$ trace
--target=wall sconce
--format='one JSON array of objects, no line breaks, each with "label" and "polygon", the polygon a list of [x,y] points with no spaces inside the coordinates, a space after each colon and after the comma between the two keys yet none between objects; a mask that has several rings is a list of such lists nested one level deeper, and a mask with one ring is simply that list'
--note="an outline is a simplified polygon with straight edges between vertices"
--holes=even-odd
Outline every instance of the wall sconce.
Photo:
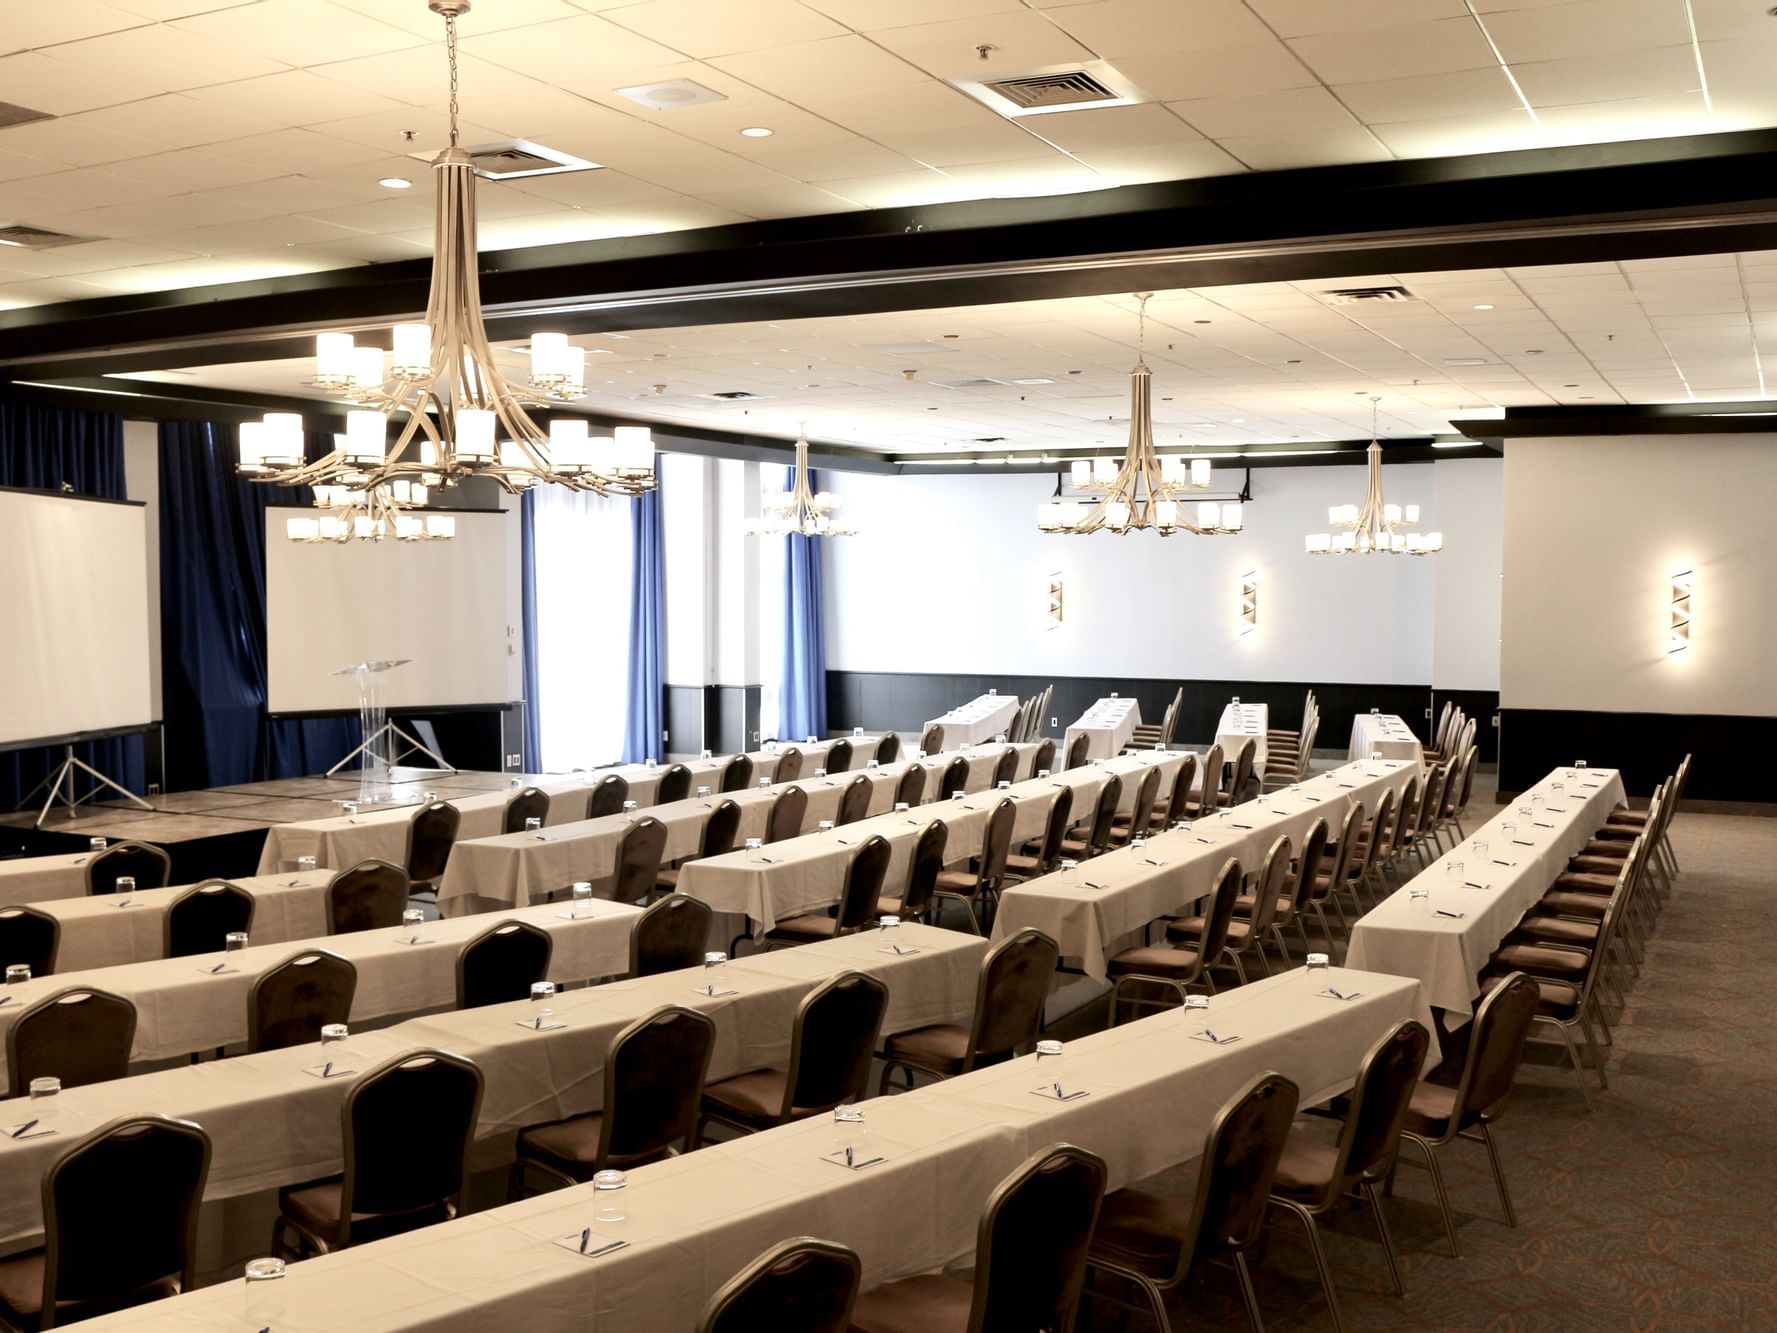
[{"label": "wall sconce", "polygon": [[1239,580],[1239,636],[1245,636],[1254,632],[1257,624],[1258,578],[1256,571],[1249,570],[1241,574]]},{"label": "wall sconce", "polygon": [[1670,657],[1689,650],[1692,633],[1692,596],[1694,585],[1694,569],[1683,568],[1674,571],[1669,578],[1669,617],[1667,651]]},{"label": "wall sconce", "polygon": [[1063,622],[1063,576],[1058,572],[1050,575],[1048,581],[1048,607],[1045,628],[1051,630],[1058,628]]}]

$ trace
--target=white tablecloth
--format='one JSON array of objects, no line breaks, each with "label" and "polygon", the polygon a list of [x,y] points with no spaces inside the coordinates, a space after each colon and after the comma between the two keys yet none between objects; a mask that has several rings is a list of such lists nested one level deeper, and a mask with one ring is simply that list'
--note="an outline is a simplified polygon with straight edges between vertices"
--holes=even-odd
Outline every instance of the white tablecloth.
[{"label": "white tablecloth", "polygon": [[1076,735],[1085,734],[1089,737],[1088,758],[1108,758],[1120,753],[1130,741],[1141,720],[1138,703],[1134,698],[1113,697],[1099,699],[1067,729],[1061,754],[1069,754]]},{"label": "white tablecloth", "polygon": [[[1230,704],[1223,711],[1216,727],[1215,742],[1223,748],[1225,763],[1232,765],[1245,742],[1249,739],[1255,741],[1254,775],[1260,778],[1264,775],[1268,758],[1268,706],[1263,704]],[[1219,774],[1214,776],[1217,783],[1222,779]]]},{"label": "white tablecloth", "polygon": [[86,866],[92,855],[89,851],[0,860],[0,907],[80,897],[87,894]]},{"label": "white tablecloth", "polygon": [[[1432,1005],[1455,1015],[1469,1015],[1478,992],[1477,975],[1491,953],[1550,887],[1613,809],[1624,803],[1624,787],[1616,770],[1555,770],[1459,845],[1354,924],[1347,956],[1349,966],[1419,978]],[[1430,890],[1424,906],[1415,909],[1409,895],[1414,887]],[[1463,914],[1456,918],[1436,915],[1441,911]],[[1528,818],[1519,811],[1523,805],[1533,810]],[[1461,863],[1461,873],[1451,871],[1452,863]]]},{"label": "white tablecloth", "polygon": [[966,744],[974,744],[990,740],[1007,731],[1017,712],[1019,701],[1015,696],[983,695],[927,723],[927,727],[938,726],[943,729],[943,747],[948,750],[955,750]]},{"label": "white tablecloth", "polygon": [[1406,759],[1423,764],[1423,746],[1411,728],[1397,715],[1361,713],[1354,716],[1348,756],[1354,761],[1368,758],[1375,752],[1388,759]]}]

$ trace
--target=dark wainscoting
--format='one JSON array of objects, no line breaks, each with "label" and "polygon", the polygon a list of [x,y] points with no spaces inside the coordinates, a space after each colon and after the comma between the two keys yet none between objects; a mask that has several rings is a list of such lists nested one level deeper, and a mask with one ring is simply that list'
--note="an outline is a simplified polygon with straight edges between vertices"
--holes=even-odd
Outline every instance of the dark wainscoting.
[{"label": "dark wainscoting", "polygon": [[1144,720],[1159,722],[1178,687],[1185,691],[1175,738],[1185,742],[1209,741],[1224,705],[1234,696],[1269,705],[1274,726],[1298,727],[1307,690],[1315,688],[1322,717],[1317,749],[1343,750],[1348,743],[1353,714],[1374,708],[1401,715],[1424,739],[1429,731],[1428,709],[1451,697],[1478,720],[1477,733],[1483,763],[1494,760],[1496,735],[1491,723],[1498,695],[1488,692],[1434,692],[1426,685],[1227,681],[1094,677],[1066,677],[828,671],[828,728],[838,732],[858,726],[916,732],[926,721],[990,689],[1024,698],[1054,683],[1055,691],[1049,716],[1043,719],[1045,734],[1058,735],[1095,700],[1113,694],[1138,698]]},{"label": "dark wainscoting", "polygon": [[1499,781],[1502,792],[1515,793],[1535,783],[1551,769],[1583,758],[1592,766],[1621,768],[1630,797],[1644,802],[1654,786],[1674,770],[1687,752],[1694,756],[1685,794],[1687,800],[1777,803],[1777,775],[1768,762],[1777,741],[1777,717],[1598,712],[1573,710],[1501,709],[1502,760]]},{"label": "dark wainscoting", "polygon": [[722,753],[752,749],[757,742],[761,697],[760,686],[709,685],[691,686],[668,684],[665,688],[665,710],[669,752],[679,754],[696,753],[706,748]]}]

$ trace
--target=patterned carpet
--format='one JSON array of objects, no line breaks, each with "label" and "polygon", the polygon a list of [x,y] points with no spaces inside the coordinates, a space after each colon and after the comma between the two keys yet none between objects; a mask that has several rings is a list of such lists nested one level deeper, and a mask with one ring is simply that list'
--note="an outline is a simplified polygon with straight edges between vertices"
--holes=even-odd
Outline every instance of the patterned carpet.
[{"label": "patterned carpet", "polygon": [[[1403,1167],[1388,1212],[1409,1293],[1402,1300],[1389,1293],[1385,1262],[1367,1212],[1342,1212],[1325,1240],[1346,1323],[1351,1330],[1486,1330],[1490,1333],[1581,1333],[1586,1330],[1777,1329],[1777,971],[1771,945],[1772,866],[1777,866],[1777,819],[1685,813],[1672,826],[1683,873],[1662,915],[1608,1055],[1609,1089],[1589,1116],[1566,1063],[1535,1049],[1496,1132],[1519,1219],[1516,1231],[1504,1225],[1481,1146],[1458,1142],[1440,1153],[1465,1257],[1452,1259],[1424,1170]],[[1300,1227],[1276,1218],[1253,1271],[1267,1330],[1331,1327]],[[1233,1271],[1210,1267],[1170,1297],[1169,1312],[1176,1328],[1244,1330],[1247,1325]],[[1153,1328],[1151,1315],[1089,1298],[1077,1327],[1091,1332]],[[1192,1164],[1149,1183],[1188,1198],[1196,1180]]]}]

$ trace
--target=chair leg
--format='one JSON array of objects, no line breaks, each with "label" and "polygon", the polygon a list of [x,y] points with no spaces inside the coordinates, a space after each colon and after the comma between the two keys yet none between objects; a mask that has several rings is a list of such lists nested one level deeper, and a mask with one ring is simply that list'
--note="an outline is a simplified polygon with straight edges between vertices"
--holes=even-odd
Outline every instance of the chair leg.
[{"label": "chair leg", "polygon": [[1264,1326],[1251,1274],[1243,1251],[1235,1250],[1232,1257],[1235,1269],[1239,1279],[1252,1333],[1264,1333]]},{"label": "chair leg", "polygon": [[1604,1057],[1595,1037],[1591,1024],[1583,1008],[1578,1016],[1579,1025],[1596,1068],[1600,1089],[1608,1089],[1608,1083]]},{"label": "chair leg", "polygon": [[1518,1224],[1496,1143],[1487,1122],[1483,1119],[1479,1125],[1480,1139],[1486,1147],[1493,1175],[1507,1225],[1516,1228]]},{"label": "chair leg", "polygon": [[1370,1203],[1375,1219],[1387,1260],[1396,1297],[1405,1297],[1405,1288],[1381,1201],[1373,1182],[1365,1181],[1359,1186]]},{"label": "chair leg", "polygon": [[1325,1255],[1315,1218],[1307,1209],[1294,1202],[1274,1199],[1273,1201],[1298,1216],[1305,1228],[1309,1245],[1323,1288],[1328,1304],[1334,1333],[1344,1333],[1345,1328],[1338,1304],[1330,1268]]},{"label": "chair leg", "polygon": [[[1449,1239],[1452,1258],[1462,1258],[1453,1218],[1439,1164],[1432,1144],[1421,1136],[1410,1133],[1402,1133],[1402,1140],[1416,1144],[1426,1159],[1433,1189]],[[1392,1183],[1393,1174],[1391,1170],[1390,1179]]]},{"label": "chair leg", "polygon": [[1270,927],[1273,939],[1279,950],[1283,963],[1287,965],[1293,965],[1293,961],[1289,952],[1286,940],[1280,925],[1275,922]]},{"label": "chair leg", "polygon": [[1540,1017],[1535,1021],[1552,1023],[1560,1034],[1567,1048],[1586,1106],[1589,1114],[1595,1109],[1589,1078],[1582,1062],[1577,1045],[1567,1024],[1554,1020],[1546,1020]]}]

